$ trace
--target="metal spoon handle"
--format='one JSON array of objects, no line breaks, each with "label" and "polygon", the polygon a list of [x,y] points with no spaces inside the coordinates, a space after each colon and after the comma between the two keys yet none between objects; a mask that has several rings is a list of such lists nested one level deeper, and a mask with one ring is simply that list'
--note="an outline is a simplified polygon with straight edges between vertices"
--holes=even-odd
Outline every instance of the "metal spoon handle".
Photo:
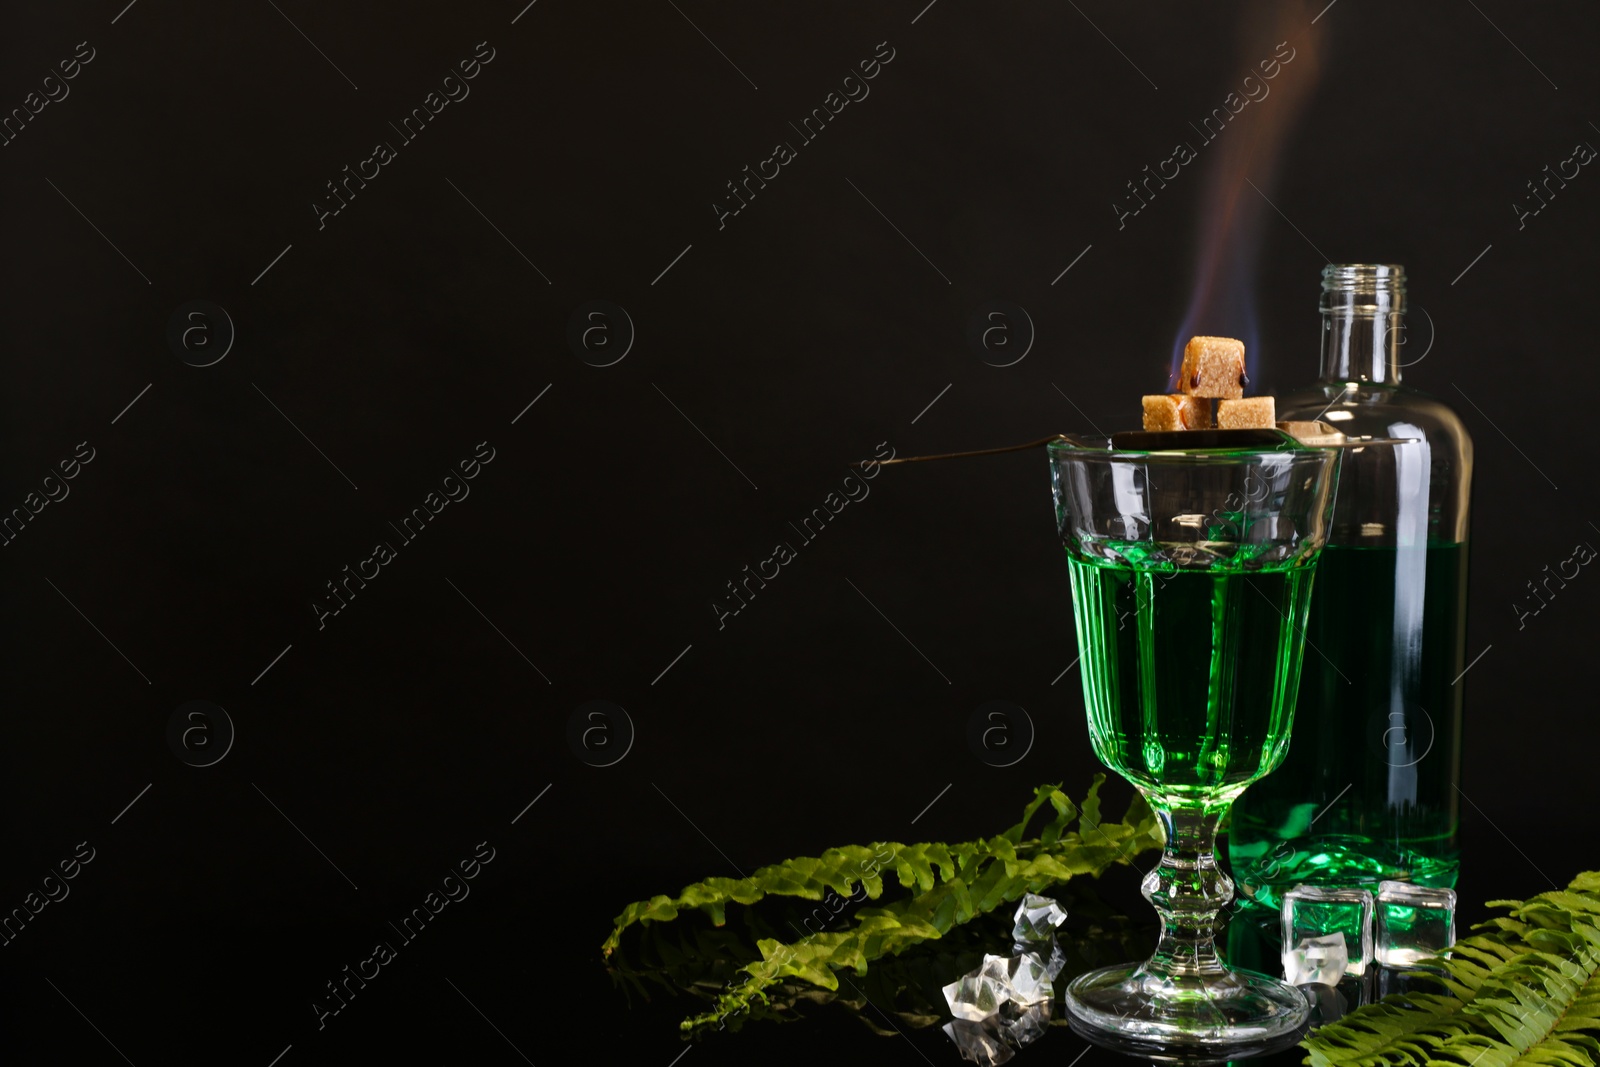
[{"label": "metal spoon handle", "polygon": [[1020,444],[986,449],[928,455],[897,457],[886,460],[877,460],[857,461],[854,466],[864,468],[874,463],[887,465],[998,454],[1024,450],[1043,446],[1064,436],[1060,434],[1053,434],[1046,437]]}]

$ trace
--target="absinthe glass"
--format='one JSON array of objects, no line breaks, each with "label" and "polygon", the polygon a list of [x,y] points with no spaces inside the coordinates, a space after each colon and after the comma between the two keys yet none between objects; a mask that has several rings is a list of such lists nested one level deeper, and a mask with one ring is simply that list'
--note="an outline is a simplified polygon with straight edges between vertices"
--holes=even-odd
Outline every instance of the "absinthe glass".
[{"label": "absinthe glass", "polygon": [[1069,563],[1090,737],[1099,758],[1141,790],[1162,821],[1167,840],[1160,863],[1145,879],[1143,890],[1162,918],[1161,942],[1149,961],[1092,972],[1071,983],[1066,998],[1074,1026],[1094,1041],[1137,1053],[1182,1048],[1223,1055],[1299,1029],[1307,1014],[1304,996],[1273,978],[1225,967],[1215,950],[1213,926],[1233,887],[1214,861],[1215,828],[1235,797],[1282,761],[1288,746],[1313,574],[1331,502],[1337,451],[1306,448],[1287,438],[1277,446],[1146,452],[1111,449],[1107,442],[1069,437],[1050,446],[1058,523]]}]

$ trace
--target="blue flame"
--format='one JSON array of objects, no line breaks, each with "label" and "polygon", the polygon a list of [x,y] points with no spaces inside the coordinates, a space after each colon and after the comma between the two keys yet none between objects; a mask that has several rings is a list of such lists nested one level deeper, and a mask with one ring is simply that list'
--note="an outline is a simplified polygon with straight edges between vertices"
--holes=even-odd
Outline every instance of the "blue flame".
[{"label": "blue flame", "polygon": [[1233,337],[1245,344],[1246,372],[1251,382],[1257,381],[1260,362],[1257,285],[1264,202],[1243,182],[1229,182],[1230,175],[1217,174],[1203,202],[1214,207],[1201,219],[1196,267],[1196,282],[1181,325],[1174,338],[1169,368],[1169,389],[1178,391],[1177,376],[1187,341],[1197,335]]}]

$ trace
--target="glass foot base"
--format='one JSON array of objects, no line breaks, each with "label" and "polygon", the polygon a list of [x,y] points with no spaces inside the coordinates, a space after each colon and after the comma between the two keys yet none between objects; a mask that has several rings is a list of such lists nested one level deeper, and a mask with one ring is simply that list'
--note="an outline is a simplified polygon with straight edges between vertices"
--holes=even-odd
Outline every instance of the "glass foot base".
[{"label": "glass foot base", "polygon": [[1072,1029],[1086,1040],[1106,1048],[1155,1060],[1199,1064],[1245,1058],[1283,1049],[1298,1042],[1307,1030],[1311,1004],[1303,993],[1291,985],[1255,972],[1236,970],[1203,978],[1172,978],[1144,972],[1142,964],[1128,964],[1086,973],[1068,984],[1064,998]]}]

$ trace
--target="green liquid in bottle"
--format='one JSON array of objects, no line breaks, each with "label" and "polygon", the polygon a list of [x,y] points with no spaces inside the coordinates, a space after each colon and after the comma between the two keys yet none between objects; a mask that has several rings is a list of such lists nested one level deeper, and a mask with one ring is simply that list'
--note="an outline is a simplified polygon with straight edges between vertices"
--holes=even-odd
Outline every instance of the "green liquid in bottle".
[{"label": "green liquid in bottle", "polygon": [[1235,878],[1244,892],[1275,908],[1282,892],[1298,884],[1376,887],[1385,878],[1441,887],[1454,886],[1459,864],[1457,787],[1463,687],[1454,684],[1464,669],[1465,548],[1458,544],[1432,544],[1424,550],[1327,546],[1320,555],[1290,750],[1280,769],[1236,803],[1229,832],[1229,853]]},{"label": "green liquid in bottle", "polygon": [[1149,545],[1123,545],[1121,553],[1133,562],[1071,558],[1071,576],[1091,741],[1100,760],[1139,786],[1181,801],[1222,804],[1278,765],[1287,750],[1300,660],[1298,631],[1304,625],[1313,572],[1304,559],[1264,565],[1244,557],[1220,558],[1208,569],[1180,568],[1166,561],[1139,559]]}]

